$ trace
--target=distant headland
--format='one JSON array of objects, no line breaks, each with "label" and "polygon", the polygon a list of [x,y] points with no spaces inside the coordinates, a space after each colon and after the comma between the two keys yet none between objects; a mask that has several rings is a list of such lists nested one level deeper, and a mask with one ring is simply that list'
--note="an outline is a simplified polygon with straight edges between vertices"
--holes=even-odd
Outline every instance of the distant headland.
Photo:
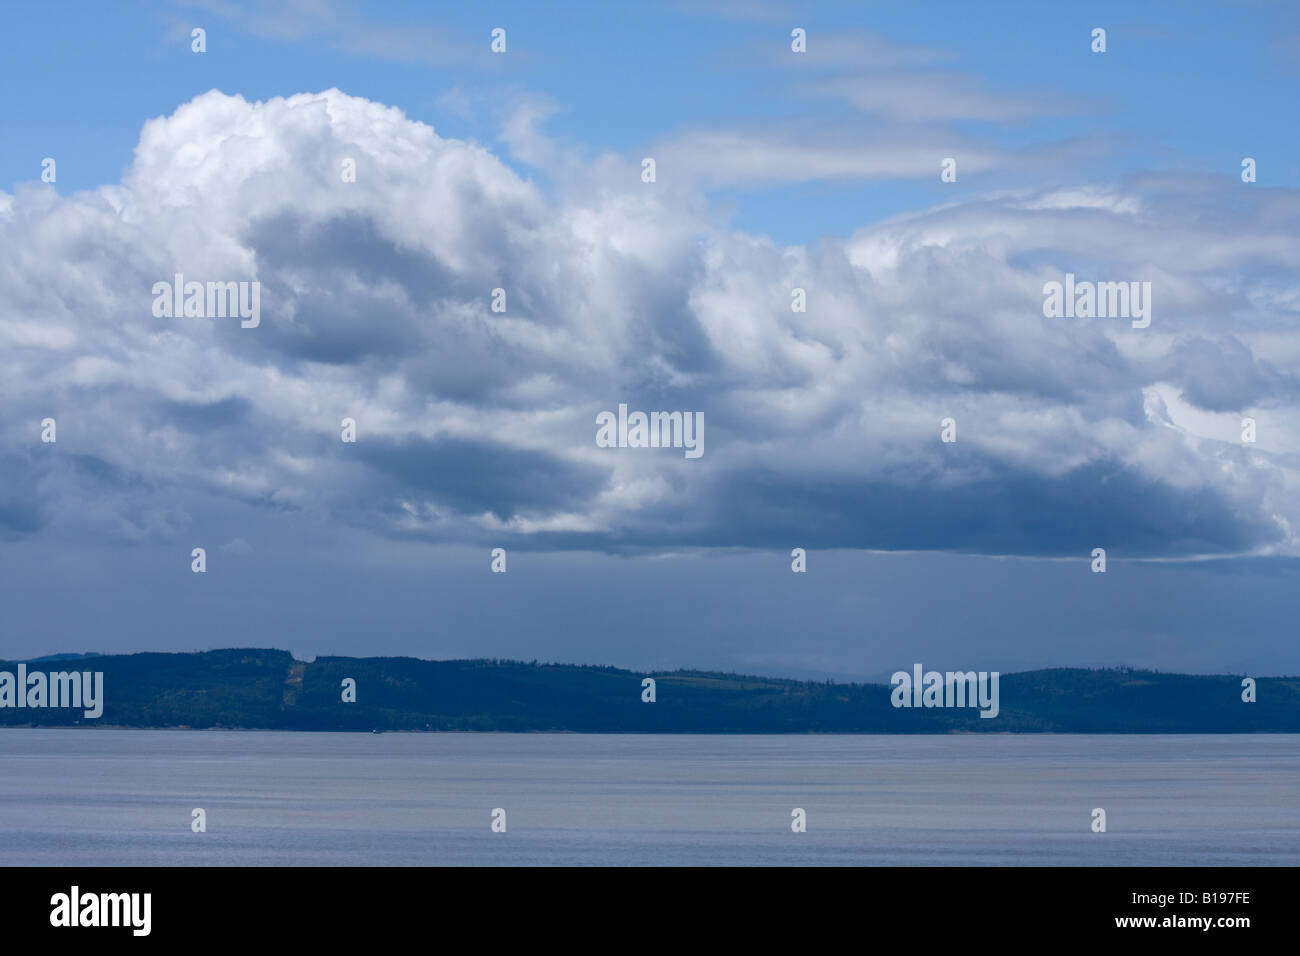
[{"label": "distant headland", "polygon": [[[1300,678],[1184,675],[1125,669],[1051,669],[1000,675],[1000,702],[993,719],[975,706],[944,706],[944,690],[952,701],[952,686],[929,687],[903,690],[889,685],[811,682],[696,671],[638,672],[609,667],[484,660],[434,661],[403,657],[295,659],[287,650],[230,649],[190,653],[146,653],[102,656],[61,654],[19,664],[0,661],[0,726],[84,726],[169,727],[319,731],[466,731],[628,733],[950,733],[975,732],[1124,733],[1300,733]],[[70,705],[79,689],[95,687],[97,719]]]}]

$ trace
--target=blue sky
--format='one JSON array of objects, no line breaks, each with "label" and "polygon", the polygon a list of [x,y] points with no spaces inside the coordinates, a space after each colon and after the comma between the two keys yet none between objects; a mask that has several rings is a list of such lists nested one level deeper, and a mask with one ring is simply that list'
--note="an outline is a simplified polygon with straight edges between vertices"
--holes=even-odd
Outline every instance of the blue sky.
[{"label": "blue sky", "polygon": [[[1300,672],[1294,629],[1300,585],[1300,167],[1295,112],[1300,75],[1300,14],[1294,4],[781,3],[484,5],[212,2],[24,5],[7,11],[0,53],[0,551],[0,658],[86,650],[174,650],[252,644],[318,653],[486,656],[876,679],[910,663],[1004,671],[1066,663],[1271,674]],[[699,411],[707,422],[705,455],[595,445],[595,415],[624,403],[633,409]],[[1045,318],[1042,287],[1064,277],[1152,284],[1153,323]],[[151,288],[180,272],[192,279],[261,283],[261,325],[158,315]],[[511,554],[507,575],[487,570],[491,547]],[[810,550],[808,573],[790,572],[792,548]],[[1108,549],[1107,574],[1089,571],[1092,548]],[[210,554],[205,575],[189,572],[194,546]],[[507,30],[508,53],[489,52],[492,28]],[[790,52],[792,28],[807,30],[808,54]],[[340,442],[342,417],[358,421],[358,442]],[[494,287],[510,293],[505,314],[486,305]],[[191,28],[206,29],[207,53],[190,52]],[[959,441],[940,442],[940,419],[953,417]],[[58,419],[57,443],[39,441],[44,418]],[[939,162],[957,159],[957,182],[940,182]],[[1107,52],[1090,52],[1092,28],[1107,29]],[[42,158],[57,159],[57,182],[40,182]],[[657,181],[640,181],[641,158],[656,158]],[[1245,156],[1257,161],[1258,182],[1240,180]],[[793,288],[807,290],[807,312],[791,311]]]},{"label": "blue sky", "polygon": [[[738,121],[777,123],[811,115],[849,124],[873,122],[824,97],[786,95],[789,77],[871,69],[880,57],[818,70],[818,48],[868,35],[880,38],[882,53],[910,49],[934,51],[914,74],[950,73],[1014,100],[1030,92],[1046,100],[1042,113],[1005,124],[972,120],[951,124],[1010,149],[1071,140],[1107,140],[1107,150],[1086,160],[1089,175],[1111,177],[1155,167],[1234,174],[1243,154],[1255,157],[1270,184],[1295,186],[1300,178],[1300,134],[1292,121],[1300,70],[1300,11],[1286,3],[999,3],[972,16],[967,3],[673,4],[442,4],[391,2],[359,14],[343,3],[241,4],[25,4],[8,11],[0,92],[6,146],[0,158],[0,182],[12,185],[38,177],[43,156],[70,157],[59,168],[60,191],[116,182],[131,160],[141,124],[212,88],[254,99],[332,88],[398,107],[444,134],[495,143],[500,117],[520,95],[547,96],[557,107],[548,127],[593,152],[609,150],[629,155],[683,128]],[[954,192],[999,188],[996,172],[960,177],[955,191],[931,177],[883,182],[831,181],[712,190],[719,203],[734,203],[736,225],[787,242],[808,242],[827,234],[844,235],[871,219],[948,200]],[[803,26],[811,37],[807,62],[785,56],[792,26]],[[195,57],[186,38],[194,25],[209,31],[208,53]],[[493,57],[487,43],[496,26],[508,29],[509,54]],[[1090,32],[1099,25],[1109,30],[1106,54],[1090,53]],[[383,35],[365,39],[348,31],[356,21],[370,24]],[[507,156],[526,175],[544,175]]]}]

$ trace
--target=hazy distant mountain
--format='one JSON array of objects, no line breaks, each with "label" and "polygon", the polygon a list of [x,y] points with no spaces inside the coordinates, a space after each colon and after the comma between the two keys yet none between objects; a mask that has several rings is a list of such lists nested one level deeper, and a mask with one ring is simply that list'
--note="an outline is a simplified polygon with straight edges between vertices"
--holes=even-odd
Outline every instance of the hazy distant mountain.
[{"label": "hazy distant mountain", "polygon": [[[772,733],[833,732],[891,733],[994,732],[1188,733],[1300,732],[1300,678],[1259,678],[1256,703],[1243,703],[1241,676],[1191,676],[1127,670],[1053,669],[1000,676],[1000,715],[984,720],[975,708],[894,708],[889,686],[797,681],[689,671],[645,674],[612,668],[481,660],[431,661],[408,658],[319,658],[308,664],[281,650],[235,649],[185,654],[146,653],[85,659],[66,654],[49,657],[47,670],[91,670],[104,672],[103,717],[87,721],[80,710],[0,707],[0,725],[95,725],[343,731],[403,730]],[[642,679],[656,679],[656,702],[642,702]],[[348,677],[356,682],[356,702],[342,702],[342,686]],[[0,671],[16,672],[16,664],[0,663]]]}]

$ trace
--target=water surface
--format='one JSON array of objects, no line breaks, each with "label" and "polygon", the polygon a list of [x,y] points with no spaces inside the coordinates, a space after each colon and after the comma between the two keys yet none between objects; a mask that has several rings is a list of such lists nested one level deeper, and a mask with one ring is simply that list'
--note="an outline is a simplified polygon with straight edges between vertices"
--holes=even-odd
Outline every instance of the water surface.
[{"label": "water surface", "polygon": [[[523,734],[357,734],[0,728],[0,863],[11,865],[523,865],[578,864],[1295,865],[1300,863],[1300,735],[1139,735],[753,736]],[[191,833],[191,810],[199,806],[207,813],[207,833]],[[1107,810],[1108,833],[1090,832],[1091,810]],[[491,832],[491,811],[499,806],[507,813],[507,833]],[[807,833],[791,832],[791,809],[807,812]]]}]

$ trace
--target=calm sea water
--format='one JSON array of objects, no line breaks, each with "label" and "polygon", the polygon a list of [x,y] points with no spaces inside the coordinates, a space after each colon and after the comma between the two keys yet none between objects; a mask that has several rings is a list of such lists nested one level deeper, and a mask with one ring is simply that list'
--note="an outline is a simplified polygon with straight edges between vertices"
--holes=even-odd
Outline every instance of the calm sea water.
[{"label": "calm sea water", "polygon": [[[0,863],[12,865],[418,865],[679,864],[1300,865],[1300,736],[698,736],[526,734],[315,734],[311,733],[0,729]],[[1107,809],[1108,833],[1090,832],[1092,808]],[[499,806],[507,812],[507,833],[490,832],[491,811]],[[807,833],[790,832],[793,807],[807,810]],[[206,809],[207,833],[191,833],[191,809]]]}]

